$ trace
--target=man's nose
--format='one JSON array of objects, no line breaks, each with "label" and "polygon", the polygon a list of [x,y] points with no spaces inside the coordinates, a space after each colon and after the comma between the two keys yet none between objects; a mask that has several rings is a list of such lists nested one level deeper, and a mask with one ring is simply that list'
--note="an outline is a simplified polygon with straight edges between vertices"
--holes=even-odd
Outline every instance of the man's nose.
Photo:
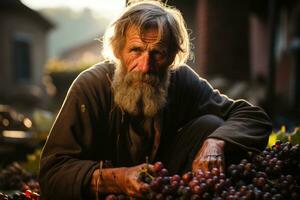
[{"label": "man's nose", "polygon": [[138,62],[138,67],[140,72],[144,73],[148,73],[151,69],[151,65],[149,53],[148,52],[144,52],[141,56]]}]

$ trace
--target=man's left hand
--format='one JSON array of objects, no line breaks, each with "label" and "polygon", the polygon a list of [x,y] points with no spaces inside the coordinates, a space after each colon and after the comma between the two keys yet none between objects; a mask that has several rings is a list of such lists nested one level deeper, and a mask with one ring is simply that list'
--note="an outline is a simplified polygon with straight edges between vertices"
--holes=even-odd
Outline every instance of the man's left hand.
[{"label": "man's left hand", "polygon": [[204,171],[208,171],[212,169],[212,168],[216,168],[220,170],[220,172],[224,172],[224,149],[225,141],[218,139],[210,138],[205,140],[200,150],[195,157],[195,158],[192,164],[192,169],[195,173],[198,169],[200,169]]}]

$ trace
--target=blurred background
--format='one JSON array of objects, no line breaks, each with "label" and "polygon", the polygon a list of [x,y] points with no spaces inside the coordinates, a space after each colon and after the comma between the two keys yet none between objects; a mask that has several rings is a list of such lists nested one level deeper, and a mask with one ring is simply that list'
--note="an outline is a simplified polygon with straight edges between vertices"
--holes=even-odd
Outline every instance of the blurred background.
[{"label": "blurred background", "polygon": [[[110,21],[116,17],[126,5],[127,0],[0,0],[0,7],[0,132],[0,150],[1,166],[16,160],[24,160],[29,170],[36,170],[40,151],[63,100],[68,88],[74,79],[81,71],[102,60],[101,53],[101,38]],[[234,99],[243,98],[256,105],[263,107],[272,118],[274,125],[274,131],[295,132],[300,123],[300,2],[296,0],[183,0],[169,0],[168,4],[176,7],[181,10],[190,32],[193,49],[193,56],[188,64],[194,68],[199,75],[209,80],[212,85],[223,93]]]}]

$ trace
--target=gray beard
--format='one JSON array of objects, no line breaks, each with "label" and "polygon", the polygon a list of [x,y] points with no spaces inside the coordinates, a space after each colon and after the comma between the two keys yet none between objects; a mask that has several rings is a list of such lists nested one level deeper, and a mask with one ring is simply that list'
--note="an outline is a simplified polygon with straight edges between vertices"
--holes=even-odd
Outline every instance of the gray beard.
[{"label": "gray beard", "polygon": [[112,83],[112,85],[114,92],[114,100],[117,105],[123,110],[134,116],[153,117],[163,108],[166,103],[167,91],[169,84],[169,71],[168,69],[158,74],[145,74],[138,72],[126,72],[125,67],[119,64],[116,68]]}]

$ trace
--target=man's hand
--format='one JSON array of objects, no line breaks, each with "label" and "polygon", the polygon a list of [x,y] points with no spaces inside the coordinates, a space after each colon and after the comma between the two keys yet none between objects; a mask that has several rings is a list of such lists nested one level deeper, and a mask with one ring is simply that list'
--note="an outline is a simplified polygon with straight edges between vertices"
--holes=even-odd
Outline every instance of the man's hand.
[{"label": "man's hand", "polygon": [[205,140],[200,150],[195,157],[192,165],[192,169],[194,172],[200,169],[204,171],[207,171],[213,169],[211,168],[216,168],[220,170],[220,172],[224,172],[224,148],[225,142],[222,140],[211,138]]},{"label": "man's hand", "polygon": [[[120,187],[123,193],[127,194],[128,196],[135,197],[141,197],[142,193],[149,189],[149,185],[146,183],[141,182],[139,179],[139,175],[143,168],[146,168],[147,166],[146,164],[142,164],[140,165],[132,167],[124,168],[123,167],[124,170],[122,174],[123,177],[119,177],[122,179],[118,179],[121,181],[117,183]],[[150,166],[149,164],[148,167]]]},{"label": "man's hand", "polygon": [[[91,183],[91,190],[93,194],[100,193],[123,193],[129,196],[134,197],[141,197],[143,193],[149,189],[149,185],[139,180],[139,174],[141,173],[142,169],[147,167],[152,169],[152,165],[142,164],[137,166],[132,167],[110,168],[106,168],[101,170],[97,169],[93,172]],[[97,181],[99,180],[98,189],[97,186]]]}]

